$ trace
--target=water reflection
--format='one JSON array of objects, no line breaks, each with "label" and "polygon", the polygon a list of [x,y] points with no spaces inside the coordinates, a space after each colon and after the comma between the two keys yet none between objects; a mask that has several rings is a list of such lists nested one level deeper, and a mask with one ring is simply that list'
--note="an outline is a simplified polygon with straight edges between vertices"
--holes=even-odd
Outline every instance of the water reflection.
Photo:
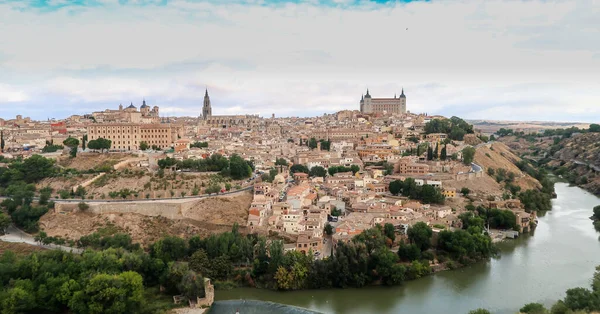
[{"label": "water reflection", "polygon": [[481,306],[499,314],[513,314],[523,305],[530,302],[539,302],[549,306],[556,300],[563,297],[566,289],[581,286],[588,286],[596,265],[600,263],[600,243],[589,217],[594,206],[600,204],[600,199],[576,187],[570,187],[564,183],[556,183],[558,198],[553,200],[553,210],[539,216],[539,223],[534,236],[523,235],[517,239],[498,243],[502,257],[461,269],[439,273],[435,275],[406,283],[397,287],[371,287],[360,289],[336,289],[303,291],[284,293],[255,289],[236,289],[229,291],[217,291],[216,299],[258,299],[299,306],[325,313],[464,313]]}]

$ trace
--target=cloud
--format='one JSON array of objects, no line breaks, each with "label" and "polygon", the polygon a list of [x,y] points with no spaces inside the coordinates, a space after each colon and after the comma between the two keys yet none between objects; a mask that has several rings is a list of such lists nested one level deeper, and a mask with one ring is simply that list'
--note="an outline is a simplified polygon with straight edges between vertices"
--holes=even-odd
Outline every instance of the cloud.
[{"label": "cloud", "polygon": [[[204,87],[209,86],[215,114],[250,113],[285,115],[311,115],[343,109],[357,109],[360,96],[368,86],[375,97],[391,97],[404,87],[408,98],[408,109],[414,112],[460,114],[473,118],[494,118],[501,114],[509,118],[532,119],[541,114],[557,119],[578,118],[580,113],[591,108],[589,119],[600,119],[600,113],[592,107],[600,102],[598,72],[600,68],[599,9],[588,1],[443,1],[379,4],[372,1],[321,1],[310,3],[287,2],[275,5],[270,1],[96,1],[75,6],[55,0],[48,4],[53,10],[25,6],[20,2],[0,3],[0,53],[0,85],[17,83],[30,93],[9,97],[24,105],[10,109],[10,114],[28,110],[47,101],[81,106],[65,107],[69,110],[99,106],[98,110],[146,97],[173,109],[172,113],[199,113]],[[58,114],[69,115],[67,109],[56,108]],[[0,95],[0,102],[9,96]]]},{"label": "cloud", "polygon": [[27,95],[25,91],[19,88],[5,84],[0,83],[0,105],[2,104],[13,103],[24,102],[30,99],[28,95]]}]

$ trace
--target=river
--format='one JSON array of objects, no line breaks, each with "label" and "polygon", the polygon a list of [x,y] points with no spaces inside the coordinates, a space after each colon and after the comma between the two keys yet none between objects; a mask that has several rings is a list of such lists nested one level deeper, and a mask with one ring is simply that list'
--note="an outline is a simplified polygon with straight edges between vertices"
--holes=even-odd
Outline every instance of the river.
[{"label": "river", "polygon": [[216,300],[241,299],[252,299],[269,301],[301,307],[324,313],[466,313],[471,310],[482,307],[499,314],[514,314],[526,303],[537,302],[550,306],[557,300],[563,298],[565,290],[574,287],[589,287],[596,265],[600,265],[600,247],[599,234],[595,230],[590,219],[593,207],[600,204],[600,199],[578,187],[572,187],[565,183],[556,183],[557,198],[553,200],[553,209],[539,217],[539,224],[533,235],[525,235],[516,240],[508,240],[498,244],[502,254],[499,258],[457,270],[443,272],[394,287],[371,287],[359,289],[337,289],[279,292],[261,289],[242,288],[216,292]]}]

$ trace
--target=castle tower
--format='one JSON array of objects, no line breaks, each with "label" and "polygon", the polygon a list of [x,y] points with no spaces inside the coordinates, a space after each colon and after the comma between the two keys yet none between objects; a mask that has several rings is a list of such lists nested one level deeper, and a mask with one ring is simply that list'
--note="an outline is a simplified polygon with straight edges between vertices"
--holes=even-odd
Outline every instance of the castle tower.
[{"label": "castle tower", "polygon": [[212,110],[209,96],[206,88],[204,99],[202,111],[202,116],[204,120],[206,120],[212,116]]}]

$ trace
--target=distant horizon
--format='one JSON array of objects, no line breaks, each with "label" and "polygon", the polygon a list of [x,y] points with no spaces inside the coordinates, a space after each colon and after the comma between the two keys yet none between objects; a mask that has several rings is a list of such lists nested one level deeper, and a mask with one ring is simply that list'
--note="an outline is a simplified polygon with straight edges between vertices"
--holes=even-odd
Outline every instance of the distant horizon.
[{"label": "distant horizon", "polygon": [[215,115],[246,113],[264,116],[314,116],[329,112],[358,109],[361,95],[368,89],[373,97],[386,98],[405,90],[408,110],[471,119],[481,118],[553,121],[600,121],[600,81],[597,77],[600,66],[600,10],[589,0],[475,0],[471,1],[349,0],[44,0],[35,1],[0,0],[0,117],[5,118],[21,114],[39,120],[47,119],[49,110],[56,117],[86,113],[144,99],[153,106],[158,105],[163,115],[196,116],[201,112],[203,93],[208,86]]}]

